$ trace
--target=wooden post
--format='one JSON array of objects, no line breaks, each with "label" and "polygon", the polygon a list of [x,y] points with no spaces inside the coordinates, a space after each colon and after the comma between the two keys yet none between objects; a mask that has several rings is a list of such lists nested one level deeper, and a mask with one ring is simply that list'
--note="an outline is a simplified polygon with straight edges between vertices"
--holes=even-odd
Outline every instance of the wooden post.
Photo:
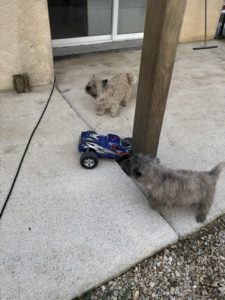
[{"label": "wooden post", "polygon": [[164,114],[175,57],[177,45],[178,44],[187,0],[148,0],[145,25],[144,37],[141,61],[139,77],[138,89],[136,107],[134,123],[132,149],[133,153],[138,153],[151,154],[156,156]]}]

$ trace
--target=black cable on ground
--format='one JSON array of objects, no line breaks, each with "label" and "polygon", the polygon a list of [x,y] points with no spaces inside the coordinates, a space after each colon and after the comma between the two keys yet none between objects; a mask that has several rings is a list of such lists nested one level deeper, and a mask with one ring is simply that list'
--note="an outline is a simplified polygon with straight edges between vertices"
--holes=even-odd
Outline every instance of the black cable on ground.
[{"label": "black cable on ground", "polygon": [[38,121],[31,134],[28,142],[25,149],[19,164],[16,174],[14,178],[8,194],[5,201],[3,206],[1,210],[0,217],[0,221],[2,217],[6,207],[11,195],[15,184],[21,168],[22,164],[27,152],[32,139],[34,134],[38,127],[43,117],[51,99],[54,90],[56,79],[54,76],[54,80],[52,88],[48,99],[40,117]]}]

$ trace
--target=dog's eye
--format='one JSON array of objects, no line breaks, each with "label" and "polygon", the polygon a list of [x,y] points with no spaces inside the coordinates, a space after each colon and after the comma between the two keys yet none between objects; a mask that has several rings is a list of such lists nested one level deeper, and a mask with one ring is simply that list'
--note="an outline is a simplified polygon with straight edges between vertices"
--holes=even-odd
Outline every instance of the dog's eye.
[{"label": "dog's eye", "polygon": [[107,79],[103,80],[102,81],[102,86],[105,87],[107,85],[108,81]]}]

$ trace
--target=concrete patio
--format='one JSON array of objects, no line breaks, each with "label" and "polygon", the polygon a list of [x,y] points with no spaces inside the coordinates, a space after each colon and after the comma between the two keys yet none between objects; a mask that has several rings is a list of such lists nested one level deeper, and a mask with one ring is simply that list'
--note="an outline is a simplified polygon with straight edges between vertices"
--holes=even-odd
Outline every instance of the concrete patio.
[{"label": "concrete patio", "polygon": [[[84,91],[84,87],[92,73],[105,78],[121,71],[130,71],[138,77],[141,50],[133,50],[114,53],[104,53],[71,58],[55,62],[58,93],[56,89],[47,111],[33,139],[14,189],[0,224],[0,299],[71,299],[123,272],[141,260],[197,230],[203,225],[196,222],[192,211],[175,210],[156,212],[149,207],[148,201],[132,181],[115,162],[102,160],[96,169],[89,171],[80,168],[77,144],[80,132],[91,128],[102,134],[112,132],[124,136],[131,136],[134,115],[136,86],[130,103],[126,108],[122,108],[118,117],[112,118],[107,114],[103,116],[96,116],[94,102]],[[219,42],[217,49],[198,51],[191,50],[196,44],[179,44],[161,136],[158,155],[162,163],[170,167],[208,170],[221,161],[225,161],[224,147],[225,143],[225,83],[225,45]],[[0,159],[1,168],[0,203],[2,207],[26,144],[48,97],[51,87],[38,87],[28,94],[18,95],[13,92],[0,93],[1,114],[0,119],[1,140]],[[210,222],[225,211],[225,174],[222,174],[218,183],[215,201],[206,222]]]}]

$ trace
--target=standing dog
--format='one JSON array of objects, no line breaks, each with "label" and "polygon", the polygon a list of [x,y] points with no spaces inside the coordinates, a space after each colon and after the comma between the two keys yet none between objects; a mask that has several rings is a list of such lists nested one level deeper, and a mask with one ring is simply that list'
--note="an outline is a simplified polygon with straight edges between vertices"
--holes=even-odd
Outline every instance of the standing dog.
[{"label": "standing dog", "polygon": [[134,81],[133,75],[129,73],[120,73],[112,78],[111,80],[106,79],[102,80],[93,75],[91,79],[88,83],[85,88],[86,92],[94,98],[96,102],[97,111],[97,115],[103,115],[108,109],[113,117],[117,116],[120,108],[120,104],[126,106],[130,98],[132,91],[132,85]]},{"label": "standing dog", "polygon": [[170,207],[187,207],[192,206],[196,207],[196,222],[204,222],[213,202],[214,195],[217,181],[220,173],[225,166],[225,162],[215,166],[210,172],[200,172],[189,170],[173,170],[160,165],[156,159],[140,154],[139,154],[121,162],[121,166],[127,174],[135,178],[139,184],[143,187],[151,201],[152,201],[153,207],[163,206]]}]

